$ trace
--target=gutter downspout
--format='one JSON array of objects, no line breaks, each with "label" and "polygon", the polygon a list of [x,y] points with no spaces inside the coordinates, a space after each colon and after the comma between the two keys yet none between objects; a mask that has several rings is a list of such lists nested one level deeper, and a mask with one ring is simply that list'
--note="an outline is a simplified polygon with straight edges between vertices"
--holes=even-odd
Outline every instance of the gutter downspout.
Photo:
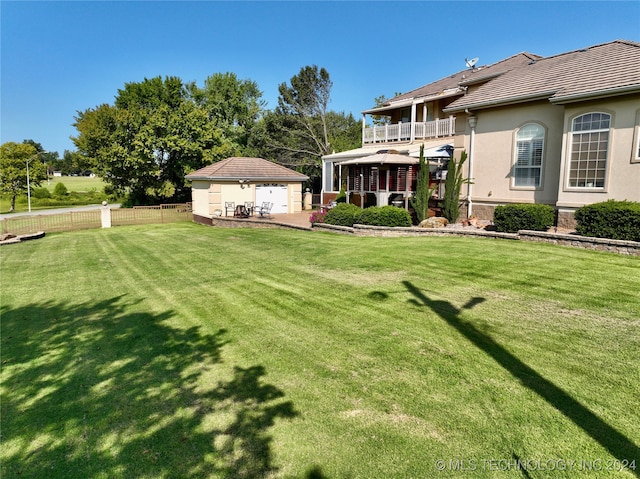
[{"label": "gutter downspout", "polygon": [[477,121],[477,116],[473,115],[467,110],[464,111],[471,116],[468,117],[468,122],[471,129],[468,160],[469,160],[468,171],[468,184],[467,182],[468,190],[467,195],[468,207],[468,211],[467,213],[468,217],[472,217],[472,188],[473,168],[474,150],[475,136]]}]

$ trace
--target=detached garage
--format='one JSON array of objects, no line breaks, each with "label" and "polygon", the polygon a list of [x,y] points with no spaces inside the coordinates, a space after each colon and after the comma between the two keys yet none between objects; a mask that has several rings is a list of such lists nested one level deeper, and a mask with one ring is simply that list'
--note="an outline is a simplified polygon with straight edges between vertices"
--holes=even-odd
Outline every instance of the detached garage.
[{"label": "detached garage", "polygon": [[297,213],[302,211],[302,185],[309,177],[261,158],[231,157],[186,175],[186,179],[192,180],[192,204],[194,216],[209,218],[228,215],[225,204],[232,202],[237,206],[250,202],[259,207],[265,202],[273,204],[271,213]]}]

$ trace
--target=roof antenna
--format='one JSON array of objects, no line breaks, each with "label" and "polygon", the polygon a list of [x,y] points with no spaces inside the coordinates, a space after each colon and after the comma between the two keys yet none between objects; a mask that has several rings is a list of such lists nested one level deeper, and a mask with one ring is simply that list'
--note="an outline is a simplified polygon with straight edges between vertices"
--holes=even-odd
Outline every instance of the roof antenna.
[{"label": "roof antenna", "polygon": [[476,57],[469,60],[470,59],[465,58],[465,62],[467,67],[471,69],[473,69],[478,61],[479,61],[479,58]]}]

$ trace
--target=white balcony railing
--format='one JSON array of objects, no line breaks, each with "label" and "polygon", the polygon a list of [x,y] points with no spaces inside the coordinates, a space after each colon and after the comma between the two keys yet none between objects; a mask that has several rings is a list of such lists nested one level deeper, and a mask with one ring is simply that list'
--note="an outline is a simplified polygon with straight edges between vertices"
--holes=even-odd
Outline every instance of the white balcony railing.
[{"label": "white balcony railing", "polygon": [[424,139],[453,136],[455,131],[455,117],[452,116],[445,119],[441,119],[427,122],[409,122],[370,127],[363,128],[363,144],[396,142],[407,141],[412,141],[416,139]]}]

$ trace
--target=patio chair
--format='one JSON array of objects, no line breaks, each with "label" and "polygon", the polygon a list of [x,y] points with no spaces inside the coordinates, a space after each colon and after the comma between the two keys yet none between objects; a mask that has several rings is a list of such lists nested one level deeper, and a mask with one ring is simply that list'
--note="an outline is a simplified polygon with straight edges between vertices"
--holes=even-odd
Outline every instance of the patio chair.
[{"label": "patio chair", "polygon": [[235,202],[225,202],[225,216],[228,216],[228,212],[231,211],[233,216],[234,213],[235,215]]},{"label": "patio chair", "polygon": [[259,207],[257,211],[260,215],[260,217],[264,217],[266,215],[270,215],[271,210],[273,205],[273,203],[265,202],[263,202],[261,207]]},{"label": "patio chair", "polygon": [[249,216],[253,216],[254,208],[254,202],[245,202],[245,209]]}]

